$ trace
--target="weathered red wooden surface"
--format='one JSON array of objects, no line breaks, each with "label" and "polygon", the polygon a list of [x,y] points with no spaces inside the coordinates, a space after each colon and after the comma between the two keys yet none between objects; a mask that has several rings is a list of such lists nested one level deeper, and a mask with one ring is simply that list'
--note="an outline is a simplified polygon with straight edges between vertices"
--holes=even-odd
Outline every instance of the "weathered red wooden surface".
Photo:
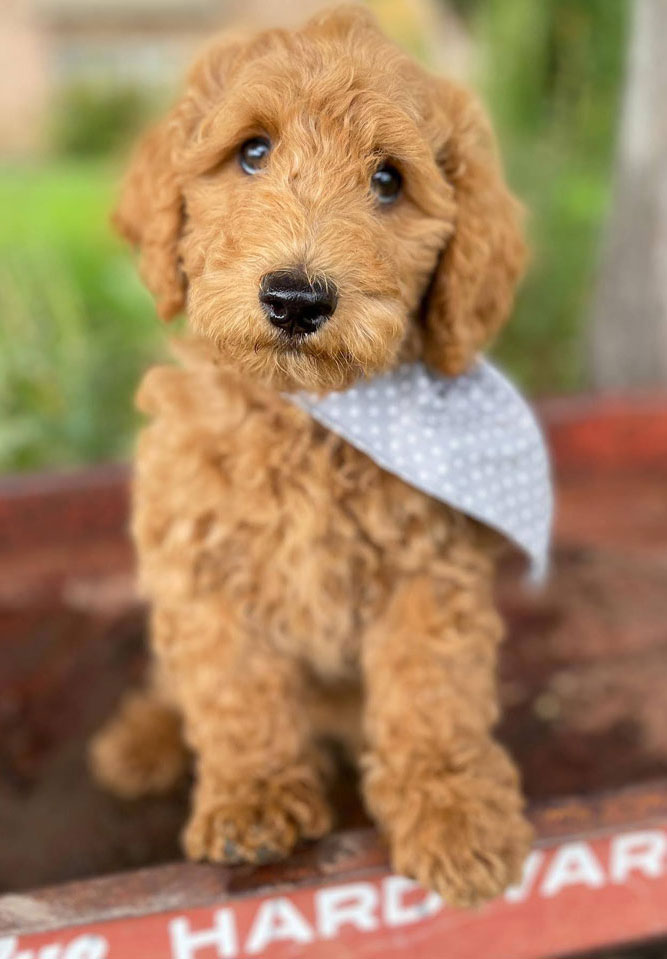
[{"label": "weathered red wooden surface", "polygon": [[[664,691],[667,686],[667,396],[634,400],[568,400],[545,404],[544,412],[555,457],[559,497],[554,575],[546,591],[533,595],[520,589],[509,565],[500,594],[511,625],[500,670],[505,713],[501,732],[521,764],[529,796],[538,801],[571,793],[588,794],[667,775],[667,729]],[[133,594],[131,552],[125,532],[127,496],[125,471],[113,468],[69,476],[0,481],[0,889],[13,895],[34,886],[173,860],[178,856],[176,837],[185,813],[185,795],[130,804],[116,802],[93,788],[83,762],[85,739],[110,711],[124,686],[140,680],[143,668],[143,612]],[[566,889],[556,897],[531,896],[524,902],[489,907],[489,924],[443,910],[429,920],[440,944],[447,928],[447,955],[496,955],[485,950],[452,952],[451,941],[467,942],[469,924],[498,944],[511,926],[530,941],[539,939],[536,922],[548,923],[554,953],[665,931],[656,915],[667,902],[662,871],[667,851],[657,858],[659,875],[638,874],[625,884],[609,880],[609,841],[594,853],[606,861],[604,885]],[[154,910],[160,889],[175,897],[161,902],[160,909],[208,908],[191,920],[211,925],[210,902],[249,881],[254,904],[241,907],[240,956],[261,895],[252,884],[267,882],[267,874],[180,866],[134,874],[108,886],[102,878],[76,887],[80,917],[95,915],[83,907],[101,895],[114,908]],[[345,859],[345,842],[333,839],[288,865],[307,884],[315,879],[313,856],[334,857],[330,882],[346,883],[357,868]],[[664,789],[644,792],[627,816],[606,823],[612,831],[650,822],[660,831],[665,826]],[[27,944],[24,959],[91,959],[75,933]],[[23,915],[29,927],[37,913],[43,921],[63,923],[68,890],[10,900],[14,923],[28,901],[42,910]],[[166,917],[134,931],[144,950],[136,958],[171,957]],[[354,940],[354,956],[385,956],[406,930],[385,930],[380,909],[374,936]],[[578,903],[585,910],[581,928],[602,931],[606,911],[606,938],[562,939],[568,914],[581,916]],[[602,826],[585,804],[576,806],[579,825],[564,827],[589,837]],[[441,959],[445,949],[419,952],[424,925],[416,923],[410,955]],[[359,869],[376,869],[384,896],[380,853],[357,835],[365,853],[376,858]],[[301,902],[322,956],[318,930],[312,924],[314,899]],[[126,942],[108,952],[111,959],[136,959]],[[571,816],[570,804],[551,809],[550,837],[556,817]],[[0,945],[0,959],[15,959],[16,944]],[[345,822],[360,823],[358,808],[346,807]],[[210,959],[216,952],[195,950],[195,959]],[[211,899],[199,900],[199,889],[215,890]],[[344,956],[345,936],[331,955]],[[275,955],[311,955],[304,949]],[[187,902],[176,894],[187,888]]]},{"label": "weathered red wooden surface", "polygon": [[598,799],[562,801],[535,811],[534,817],[540,836],[525,866],[523,882],[497,901],[474,912],[452,910],[405,879],[390,875],[376,835],[369,830],[336,835],[297,853],[289,863],[265,868],[225,869],[202,865],[167,866],[0,899],[0,956],[7,959],[235,959],[260,955],[273,959],[339,959],[345,955],[373,959],[413,955],[417,959],[478,959],[531,959],[667,934],[667,787],[667,783]]}]

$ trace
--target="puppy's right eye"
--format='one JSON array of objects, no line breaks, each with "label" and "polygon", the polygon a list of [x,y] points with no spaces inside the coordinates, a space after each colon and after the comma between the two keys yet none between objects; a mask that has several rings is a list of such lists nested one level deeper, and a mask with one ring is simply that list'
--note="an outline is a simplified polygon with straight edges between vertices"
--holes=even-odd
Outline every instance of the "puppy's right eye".
[{"label": "puppy's right eye", "polygon": [[402,174],[391,164],[387,163],[383,163],[373,174],[370,181],[371,189],[379,203],[386,205],[394,203],[398,198],[401,191],[402,181]]},{"label": "puppy's right eye", "polygon": [[264,137],[255,137],[246,141],[241,145],[238,155],[239,163],[242,169],[246,174],[251,175],[261,172],[266,166],[271,149],[271,144],[268,138]]}]

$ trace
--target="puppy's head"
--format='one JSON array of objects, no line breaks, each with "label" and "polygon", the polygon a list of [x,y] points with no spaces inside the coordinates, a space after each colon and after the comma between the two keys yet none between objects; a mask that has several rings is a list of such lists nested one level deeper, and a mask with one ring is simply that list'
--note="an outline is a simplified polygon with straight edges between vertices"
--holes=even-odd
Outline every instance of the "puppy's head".
[{"label": "puppy's head", "polygon": [[447,374],[460,373],[507,317],[524,258],[516,204],[505,186],[488,122],[469,94],[451,82],[433,78],[387,41],[363,8],[343,8],[318,16],[297,33],[275,30],[248,39],[224,39],[214,44],[192,70],[184,97],[138,147],[115,218],[121,232],[141,249],[141,271],[165,319],[186,308],[192,329],[212,339],[226,358],[244,372],[283,389],[337,389],[417,355]]}]

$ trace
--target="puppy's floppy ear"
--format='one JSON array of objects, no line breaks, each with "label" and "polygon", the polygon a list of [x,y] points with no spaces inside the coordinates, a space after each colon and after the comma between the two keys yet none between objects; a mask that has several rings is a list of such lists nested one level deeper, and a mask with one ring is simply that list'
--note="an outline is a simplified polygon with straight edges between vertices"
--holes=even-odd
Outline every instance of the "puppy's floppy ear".
[{"label": "puppy's floppy ear", "polygon": [[436,153],[439,164],[455,195],[456,209],[454,231],[439,260],[426,303],[424,357],[430,365],[449,375],[459,374],[469,366],[477,354],[507,320],[513,305],[516,286],[523,272],[526,256],[522,225],[522,209],[506,186],[491,126],[482,108],[468,92],[448,81],[435,81],[436,103],[433,120],[438,125],[440,140]]},{"label": "puppy's floppy ear", "polygon": [[175,119],[170,116],[148,132],[140,142],[136,149],[123,185],[121,197],[113,216],[113,221],[120,234],[140,250],[139,268],[143,280],[156,299],[157,311],[163,319],[168,320],[183,309],[185,297],[185,281],[179,266],[178,245],[182,222],[182,198],[179,180],[173,160]]},{"label": "puppy's floppy ear", "polygon": [[241,46],[239,41],[226,37],[217,39],[197,62],[189,75],[185,95],[161,122],[148,131],[135,149],[122,189],[120,199],[112,218],[120,234],[140,250],[139,268],[143,280],[156,299],[158,314],[167,321],[185,308],[186,279],[180,267],[179,244],[184,216],[182,185],[186,169],[184,159],[207,113],[219,104],[231,65]]}]

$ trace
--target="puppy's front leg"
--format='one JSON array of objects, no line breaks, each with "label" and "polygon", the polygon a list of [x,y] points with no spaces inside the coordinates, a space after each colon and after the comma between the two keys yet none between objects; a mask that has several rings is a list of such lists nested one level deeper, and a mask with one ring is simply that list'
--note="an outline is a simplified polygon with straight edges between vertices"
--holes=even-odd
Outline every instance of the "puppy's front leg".
[{"label": "puppy's front leg", "polygon": [[154,643],[168,672],[184,719],[185,736],[195,754],[197,775],[191,817],[184,833],[184,847],[189,858],[219,861],[264,861],[286,855],[300,838],[315,838],[330,829],[330,811],[324,795],[322,779],[310,741],[306,713],[302,706],[302,677],[298,664],[275,651],[265,640],[247,634],[219,603],[198,601],[183,608],[159,608],[154,617]]},{"label": "puppy's front leg", "polygon": [[533,833],[522,815],[523,803],[516,770],[503,748],[491,738],[490,730],[497,714],[495,682],[496,646],[503,628],[494,610],[488,587],[433,582],[424,577],[405,582],[398,590],[382,620],[375,624],[364,641],[364,676],[366,687],[365,726],[368,748],[364,760],[364,792],[368,806],[388,838],[394,868],[441,894],[451,905],[472,905],[498,894],[518,878]]}]

